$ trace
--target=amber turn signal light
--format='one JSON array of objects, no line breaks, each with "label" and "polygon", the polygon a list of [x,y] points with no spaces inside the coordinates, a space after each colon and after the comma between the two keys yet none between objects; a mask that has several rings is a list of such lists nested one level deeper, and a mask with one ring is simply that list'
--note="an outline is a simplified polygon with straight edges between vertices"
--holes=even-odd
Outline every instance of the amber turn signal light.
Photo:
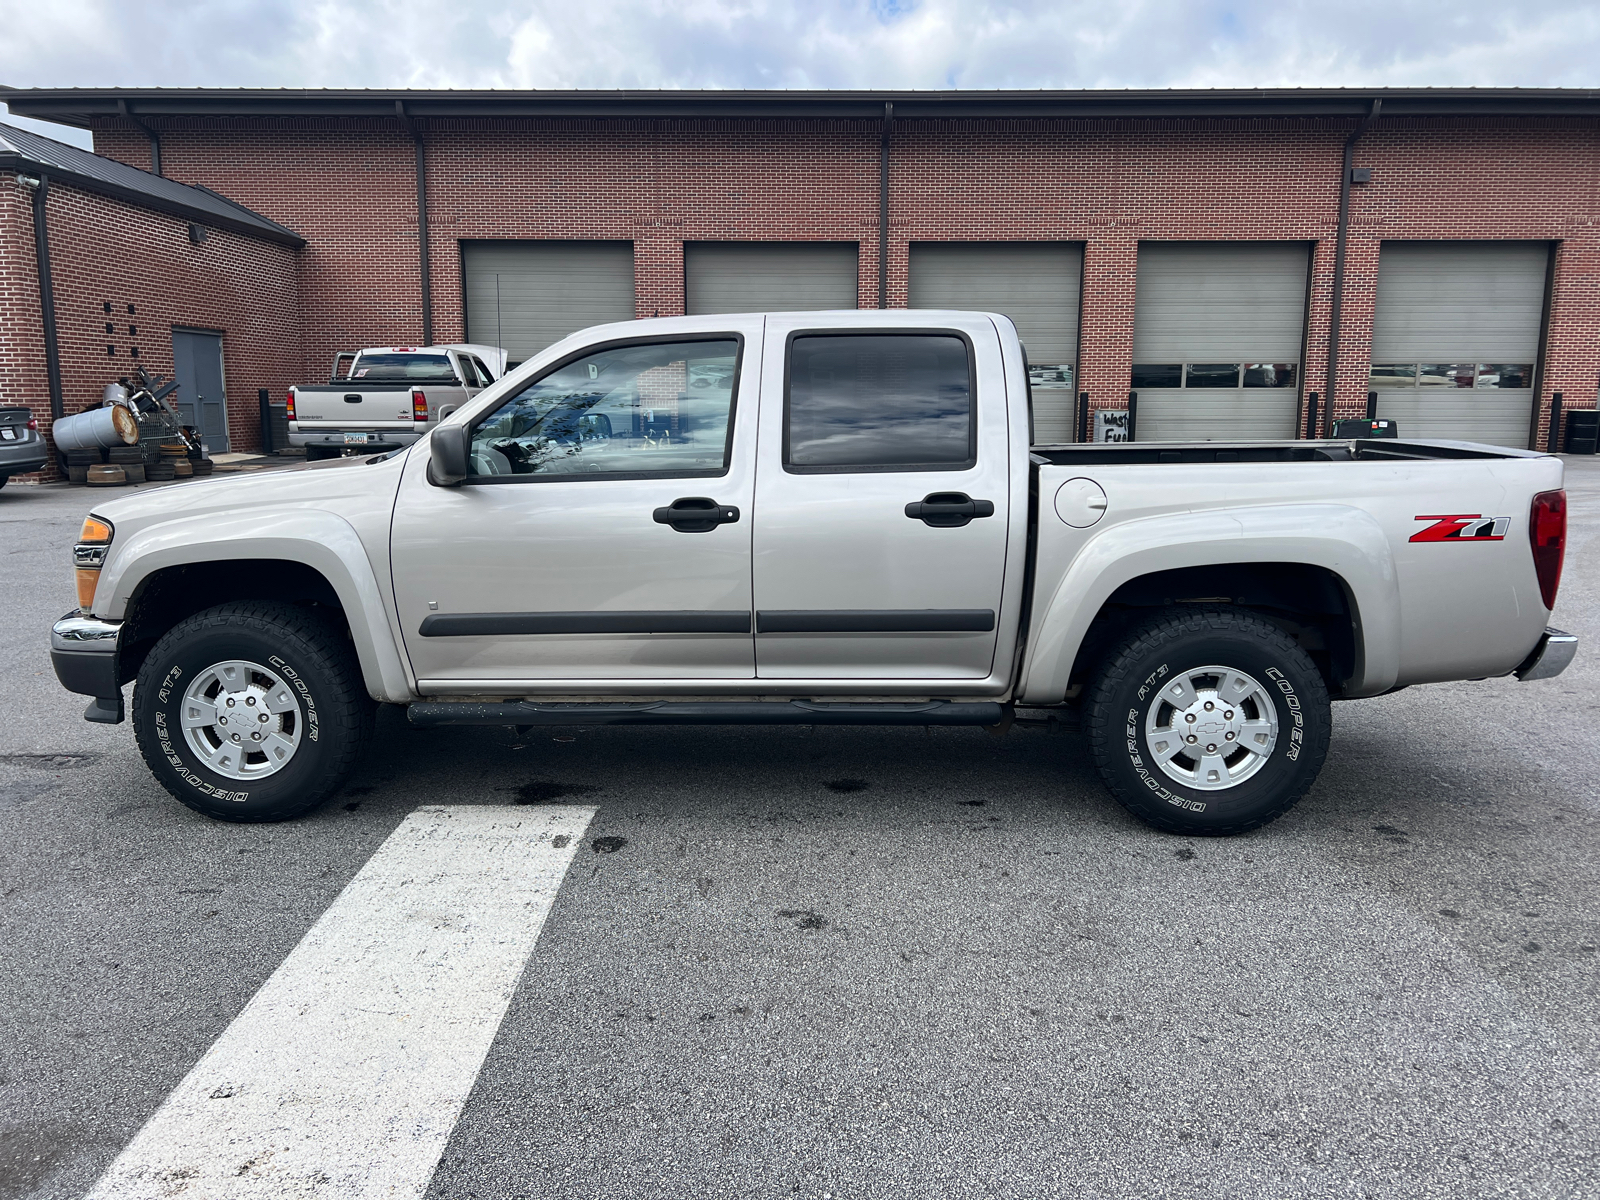
[{"label": "amber turn signal light", "polygon": [[78,543],[74,548],[75,579],[79,609],[86,611],[92,610],[95,593],[100,577],[100,569],[104,562],[114,532],[111,524],[103,519],[90,515],[83,523]]},{"label": "amber turn signal light", "polygon": [[79,542],[89,544],[102,544],[109,543],[113,536],[113,529],[109,522],[91,515],[85,519],[80,533]]}]

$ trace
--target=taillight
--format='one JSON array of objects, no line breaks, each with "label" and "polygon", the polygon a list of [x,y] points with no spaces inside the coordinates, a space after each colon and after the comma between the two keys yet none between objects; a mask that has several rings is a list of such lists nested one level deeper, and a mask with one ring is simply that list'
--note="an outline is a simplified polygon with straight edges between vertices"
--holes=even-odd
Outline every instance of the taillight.
[{"label": "taillight", "polygon": [[426,422],[429,418],[427,397],[421,389],[412,391],[413,420],[419,422]]},{"label": "taillight", "polygon": [[1533,498],[1530,516],[1529,533],[1535,569],[1546,609],[1554,609],[1563,564],[1567,506],[1564,490],[1541,492]]},{"label": "taillight", "polygon": [[287,393],[287,419],[290,421],[296,421],[295,395],[292,390]]},{"label": "taillight", "polygon": [[27,423],[27,429],[31,431],[38,431],[39,426],[38,425],[37,419],[30,418]]}]

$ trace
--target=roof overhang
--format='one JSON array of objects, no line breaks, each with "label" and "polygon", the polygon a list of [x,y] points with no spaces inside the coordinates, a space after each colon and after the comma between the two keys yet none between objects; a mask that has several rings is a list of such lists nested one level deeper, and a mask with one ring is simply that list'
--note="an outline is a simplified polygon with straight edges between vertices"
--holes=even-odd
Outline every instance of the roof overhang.
[{"label": "roof overhang", "polygon": [[[48,177],[50,181],[120,200],[138,207],[161,212],[214,229],[222,229],[299,249],[306,245],[305,239],[287,228],[258,217],[255,221],[236,219],[210,208],[191,207],[139,189],[119,186],[115,182],[67,169],[57,164],[41,162],[26,155],[0,149],[0,173],[13,173],[34,177]],[[222,202],[238,207],[233,201],[207,189],[202,189]]]},{"label": "roof overhang", "polygon": [[1000,91],[806,91],[694,90],[628,91],[496,90],[176,89],[154,88],[16,89],[0,87],[0,98],[15,114],[87,128],[97,119],[131,113],[143,117],[395,117],[398,101],[410,117],[710,118],[880,119],[890,102],[898,119],[998,118],[1361,117],[1381,98],[1383,116],[1600,116],[1600,89],[1433,88]]}]

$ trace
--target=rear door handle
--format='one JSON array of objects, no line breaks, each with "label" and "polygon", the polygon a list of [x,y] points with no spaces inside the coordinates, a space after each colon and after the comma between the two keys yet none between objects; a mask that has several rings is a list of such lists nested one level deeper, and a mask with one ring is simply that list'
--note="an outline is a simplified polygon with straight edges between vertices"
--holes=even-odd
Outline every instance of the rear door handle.
[{"label": "rear door handle", "polygon": [[994,513],[994,503],[988,500],[974,500],[964,493],[958,492],[929,493],[922,501],[908,503],[905,507],[905,515],[909,518],[922,520],[926,525],[936,528],[953,528],[966,526],[973,519],[991,517]]},{"label": "rear door handle", "polygon": [[671,506],[658,507],[652,512],[655,523],[670,525],[678,532],[691,533],[708,532],[721,524],[738,522],[740,510],[734,506],[721,505],[713,499],[702,497],[686,497],[675,500]]}]

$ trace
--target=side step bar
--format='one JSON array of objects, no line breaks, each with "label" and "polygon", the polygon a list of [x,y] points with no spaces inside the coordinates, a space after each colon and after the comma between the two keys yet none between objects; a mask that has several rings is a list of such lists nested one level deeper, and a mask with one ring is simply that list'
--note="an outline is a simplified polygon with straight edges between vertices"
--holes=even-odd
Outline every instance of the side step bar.
[{"label": "side step bar", "polygon": [[497,703],[416,702],[407,707],[409,723],[421,727],[488,725],[541,726],[616,725],[948,725],[995,726],[1011,716],[1010,705],[993,702],[920,701],[905,703],[835,703],[796,700],[784,702],[657,701],[638,703],[542,703],[523,700]]}]

